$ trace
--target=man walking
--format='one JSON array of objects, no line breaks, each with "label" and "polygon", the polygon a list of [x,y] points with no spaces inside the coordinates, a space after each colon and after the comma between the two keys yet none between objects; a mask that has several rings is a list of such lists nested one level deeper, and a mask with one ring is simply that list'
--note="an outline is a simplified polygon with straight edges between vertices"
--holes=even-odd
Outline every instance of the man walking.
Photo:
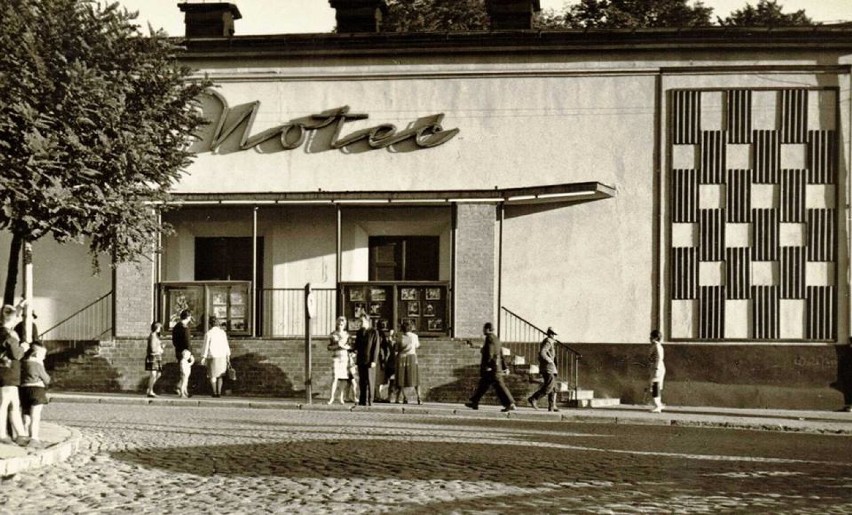
[{"label": "man walking", "polygon": [[554,338],[557,334],[552,327],[548,327],[546,338],[540,343],[539,362],[540,373],[543,379],[543,383],[541,387],[526,400],[533,409],[538,409],[537,402],[540,398],[547,396],[548,402],[548,411],[555,412],[559,411],[556,405],[556,383],[557,369],[555,361],[555,346],[557,343]]},{"label": "man walking", "polygon": [[493,384],[495,391],[503,407],[502,412],[508,412],[516,409],[514,401],[503,380],[502,353],[502,344],[493,331],[493,326],[490,322],[483,325],[483,331],[485,338],[481,351],[480,372],[481,376],[478,386],[470,400],[465,406],[472,409],[477,410],[482,397]]},{"label": "man walking", "polygon": [[356,361],[359,378],[359,404],[363,406],[371,406],[373,398],[373,389],[375,385],[375,374],[379,355],[381,336],[378,330],[374,328],[368,315],[360,314],[361,326],[358,331],[355,338]]}]

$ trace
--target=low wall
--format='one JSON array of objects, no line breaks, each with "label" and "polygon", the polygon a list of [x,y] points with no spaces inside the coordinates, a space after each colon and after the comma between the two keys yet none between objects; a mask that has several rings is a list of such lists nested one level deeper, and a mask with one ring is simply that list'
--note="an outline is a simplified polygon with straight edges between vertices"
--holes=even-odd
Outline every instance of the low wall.
[{"label": "low wall", "polygon": [[[667,373],[664,402],[674,405],[794,409],[838,409],[843,403],[843,396],[836,387],[839,369],[852,366],[852,357],[848,346],[735,346],[666,344]],[[54,379],[54,388],[79,391],[125,391],[144,392],[147,382],[144,361],[146,342],[142,340],[117,340],[73,346],[51,342],[47,366]],[[238,372],[238,381],[226,386],[234,395],[303,398],[305,389],[304,359],[304,341],[291,339],[232,339],[232,364]],[[575,348],[584,355],[580,363],[580,386],[585,389],[594,389],[597,397],[619,397],[624,403],[639,404],[644,402],[647,383],[647,346],[623,344],[575,344]],[[418,354],[421,371],[421,385],[425,400],[437,402],[461,402],[468,399],[479,377],[480,340],[423,339]],[[325,339],[321,337],[312,343],[313,394],[316,399],[327,399],[330,392],[331,362]],[[171,393],[177,380],[178,370],[170,342],[166,340],[164,376],[157,384],[157,391]],[[506,380],[519,404],[537,387],[524,376],[512,375]],[[210,394],[203,367],[197,364],[191,377],[191,391],[203,395]],[[195,340],[193,344],[196,355],[201,351],[202,341]],[[482,402],[497,403],[492,392]]]}]

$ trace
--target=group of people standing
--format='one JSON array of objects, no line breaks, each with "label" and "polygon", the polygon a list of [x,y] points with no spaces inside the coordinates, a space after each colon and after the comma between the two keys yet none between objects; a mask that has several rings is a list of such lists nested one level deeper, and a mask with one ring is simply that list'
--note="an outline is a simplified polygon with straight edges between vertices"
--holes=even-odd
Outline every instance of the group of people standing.
[{"label": "group of people standing", "polygon": [[408,323],[403,323],[399,335],[382,323],[376,328],[369,316],[363,313],[359,319],[360,325],[354,337],[347,331],[348,321],[344,316],[337,317],[335,330],[331,334],[328,349],[332,354],[332,376],[331,392],[328,404],[333,404],[340,383],[339,403],[343,404],[348,400],[367,407],[375,402],[398,402],[409,403],[406,389],[413,388],[418,405],[422,403],[420,388],[419,371],[416,352],[420,345],[419,339]]},{"label": "group of people standing", "polygon": [[[231,351],[226,333],[217,317],[211,316],[208,321],[209,328],[205,335],[205,341],[201,356],[201,365],[206,367],[213,397],[221,397],[223,380],[231,366]],[[175,391],[179,397],[189,397],[189,379],[196,361],[192,350],[191,331],[192,313],[188,310],[183,310],[179,316],[179,320],[172,329],[172,342],[179,367],[179,378]],[[145,368],[150,373],[147,391],[147,397],[157,397],[154,388],[157,381],[162,374],[164,348],[159,335],[163,327],[160,322],[154,322],[151,326],[146,353]]]},{"label": "group of people standing", "polygon": [[51,379],[44,368],[44,360],[48,351],[38,339],[37,331],[32,326],[31,343],[24,340],[24,325],[20,320],[25,301],[15,306],[5,304],[0,311],[2,322],[0,326],[0,443],[14,443],[21,446],[36,446],[40,443],[39,434],[42,408],[48,403],[46,388]]}]

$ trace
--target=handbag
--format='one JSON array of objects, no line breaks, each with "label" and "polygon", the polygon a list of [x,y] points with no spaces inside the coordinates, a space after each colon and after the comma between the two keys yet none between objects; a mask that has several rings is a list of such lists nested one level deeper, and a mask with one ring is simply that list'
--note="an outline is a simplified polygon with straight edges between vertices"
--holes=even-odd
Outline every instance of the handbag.
[{"label": "handbag", "polygon": [[227,375],[229,380],[231,381],[235,381],[237,380],[237,376],[235,368],[229,366],[227,370]]}]

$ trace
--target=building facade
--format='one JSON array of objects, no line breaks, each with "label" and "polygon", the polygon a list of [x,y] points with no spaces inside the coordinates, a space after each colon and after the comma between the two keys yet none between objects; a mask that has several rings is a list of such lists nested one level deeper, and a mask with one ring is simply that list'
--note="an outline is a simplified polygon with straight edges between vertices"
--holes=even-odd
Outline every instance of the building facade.
[{"label": "building facade", "polygon": [[[553,326],[581,355],[579,385],[631,402],[641,402],[648,332],[660,327],[668,345],[669,402],[736,406],[831,407],[843,401],[831,384],[848,360],[850,282],[848,224],[852,28],[563,31],[504,30],[536,9],[535,2],[517,2],[521,10],[495,14],[496,30],[481,33],[391,34],[376,32],[376,10],[360,11],[340,0],[336,34],[241,36],[231,33],[240,12],[231,4],[183,4],[188,26],[183,61],[217,84],[199,103],[210,123],[192,146],[198,157],[173,192],[175,203],[161,215],[174,229],[150,259],[118,267],[112,278],[85,279],[88,259],[71,248],[36,244],[36,307],[41,319],[58,322],[111,290],[111,337],[101,347],[111,361],[129,359],[153,319],[170,320],[185,306],[199,314],[196,335],[204,332],[206,314],[227,320],[232,339],[245,355],[256,355],[257,374],[284,375],[292,392],[304,385],[304,288],[310,283],[317,307],[311,326],[314,335],[328,333],[338,312],[347,316],[353,329],[361,311],[396,328],[406,320],[424,335],[432,399],[458,398],[475,375],[476,349],[464,344],[479,337],[483,322],[494,321],[505,341],[537,340],[536,327]],[[115,365],[112,387],[138,388],[129,366]],[[281,393],[280,382],[269,380],[251,393]],[[322,356],[312,384],[327,383]],[[72,263],[75,273],[59,273],[57,263]]]}]

